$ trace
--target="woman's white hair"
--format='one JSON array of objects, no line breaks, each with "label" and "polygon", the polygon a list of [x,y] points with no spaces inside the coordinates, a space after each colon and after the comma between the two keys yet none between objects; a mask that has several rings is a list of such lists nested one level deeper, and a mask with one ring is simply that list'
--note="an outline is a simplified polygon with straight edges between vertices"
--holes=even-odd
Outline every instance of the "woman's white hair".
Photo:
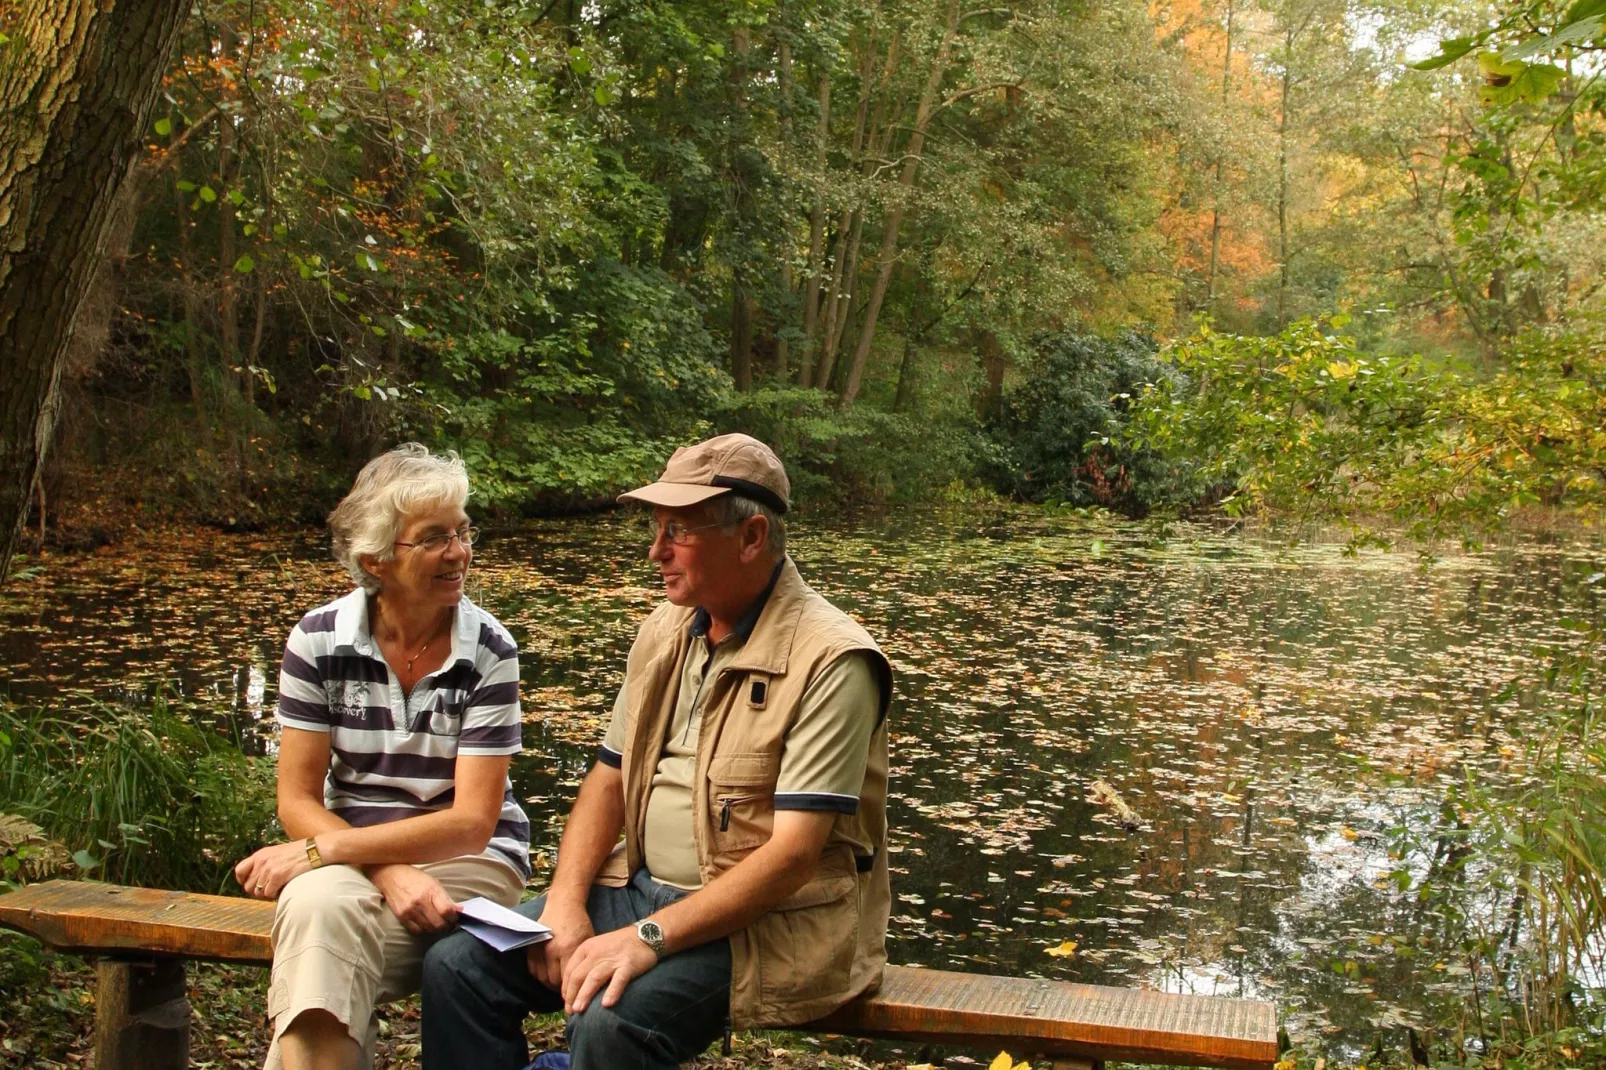
[{"label": "woman's white hair", "polygon": [[370,460],[358,474],[351,490],[328,516],[334,558],[347,570],[354,582],[372,594],[379,590],[379,580],[361,565],[363,555],[387,561],[394,557],[394,543],[408,514],[430,506],[466,506],[470,491],[466,468],[456,451],[433,454],[422,444],[410,441]]}]

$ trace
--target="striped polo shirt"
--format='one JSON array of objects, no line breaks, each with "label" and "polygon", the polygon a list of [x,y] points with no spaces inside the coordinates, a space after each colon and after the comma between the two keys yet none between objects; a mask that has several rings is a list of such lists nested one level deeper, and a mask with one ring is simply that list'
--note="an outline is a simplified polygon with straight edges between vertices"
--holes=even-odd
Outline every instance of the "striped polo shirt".
[{"label": "striped polo shirt", "polygon": [[[517,647],[508,633],[494,617],[463,597],[455,608],[450,653],[442,667],[420,679],[410,694],[404,694],[370,633],[367,593],[359,589],[306,615],[290,633],[281,667],[277,719],[282,726],[329,733],[332,759],[325,785],[325,806],[356,828],[447,809],[453,802],[457,755],[497,756],[518,754],[522,748]],[[501,813],[483,857],[507,863],[527,880],[531,873],[529,858],[530,825],[506,780]]]}]

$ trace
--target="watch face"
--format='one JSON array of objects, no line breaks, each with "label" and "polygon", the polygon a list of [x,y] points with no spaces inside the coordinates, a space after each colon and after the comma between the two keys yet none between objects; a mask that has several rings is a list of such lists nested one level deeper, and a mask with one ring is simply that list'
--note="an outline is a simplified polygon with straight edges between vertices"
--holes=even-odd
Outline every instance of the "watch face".
[{"label": "watch face", "polygon": [[641,937],[648,942],[654,942],[661,941],[663,937],[662,931],[660,927],[657,923],[650,921],[644,921],[639,923],[638,930]]}]

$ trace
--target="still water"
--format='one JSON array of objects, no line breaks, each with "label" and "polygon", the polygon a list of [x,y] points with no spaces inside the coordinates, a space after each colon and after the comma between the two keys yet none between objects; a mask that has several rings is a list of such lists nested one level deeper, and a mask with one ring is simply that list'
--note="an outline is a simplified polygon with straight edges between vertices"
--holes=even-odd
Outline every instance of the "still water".
[{"label": "still water", "polygon": [[[1564,619],[1594,615],[1598,546],[1525,544],[1478,556],[1452,556],[1425,570],[1410,552],[1344,556],[1337,545],[1289,546],[1187,526],[1122,525],[1033,515],[892,515],[794,527],[792,552],[807,579],[879,637],[899,676],[893,723],[891,961],[1276,1000],[1294,1039],[1335,1052],[1363,1051],[1377,1032],[1417,1021],[1431,1003],[1459,1001],[1465,980],[1433,947],[1434,920],[1388,882],[1390,831],[1435,813],[1445,788],[1474,768],[1499,778],[1525,722],[1546,702],[1540,648],[1565,649],[1579,640]],[[0,690],[21,701],[144,700],[161,689],[204,717],[246,728],[248,745],[271,749],[278,651],[299,614],[347,590],[318,533],[256,537],[190,532],[142,539],[92,555],[50,558],[33,578],[0,589]],[[526,749],[513,771],[547,866],[569,801],[596,748],[635,626],[658,596],[641,529],[624,515],[529,523],[491,533],[476,555],[470,595],[505,622],[521,644]],[[1090,792],[1097,779],[1110,783],[1142,821],[1130,832]]]}]

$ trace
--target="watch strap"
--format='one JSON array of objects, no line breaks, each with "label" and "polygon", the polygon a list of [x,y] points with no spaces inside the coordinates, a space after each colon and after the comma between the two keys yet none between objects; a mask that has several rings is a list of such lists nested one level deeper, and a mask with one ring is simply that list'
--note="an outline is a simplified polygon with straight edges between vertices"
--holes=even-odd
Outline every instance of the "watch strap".
[{"label": "watch strap", "polygon": [[307,858],[311,868],[315,869],[319,868],[324,864],[313,837],[308,837],[305,843],[305,849]]}]

